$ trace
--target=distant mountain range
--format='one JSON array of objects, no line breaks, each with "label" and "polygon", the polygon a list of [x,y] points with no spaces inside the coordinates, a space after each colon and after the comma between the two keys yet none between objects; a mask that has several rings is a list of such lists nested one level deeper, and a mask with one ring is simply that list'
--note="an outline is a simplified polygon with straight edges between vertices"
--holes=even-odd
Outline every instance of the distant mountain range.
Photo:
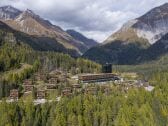
[{"label": "distant mountain range", "polygon": [[92,48],[87,51],[83,56],[83,57],[102,63],[108,62],[116,64],[135,64],[154,59],[158,57],[167,53],[168,39],[167,41],[168,31],[168,3],[164,4],[151,10],[142,16],[136,19],[130,21],[124,24],[120,30],[113,34],[105,40],[102,44]]},{"label": "distant mountain range", "polygon": [[[0,7],[0,20],[6,24],[13,29],[19,32],[22,32],[30,36],[31,40],[33,37],[33,41],[36,43],[29,43],[33,46],[37,45],[36,46],[36,49],[38,49],[42,51],[57,51],[69,54],[76,57],[81,55],[89,49],[93,45],[92,41],[90,44],[90,40],[85,37],[86,39],[83,41],[72,36],[68,33],[62,29],[58,26],[54,25],[47,20],[44,19],[37,15],[32,11],[27,9],[26,11],[21,11],[11,6],[3,6],[5,7]],[[73,55],[72,54],[71,52],[73,52]]]},{"label": "distant mountain range", "polygon": [[66,31],[67,33],[77,40],[82,42],[86,45],[88,49],[97,45],[98,45],[98,42],[92,39],[89,39],[80,33],[74,30],[70,29]]},{"label": "distant mountain range", "polygon": [[4,41],[8,41],[23,42],[29,45],[32,49],[40,51],[52,51],[70,54],[71,56],[78,57],[82,55],[82,57],[90,59],[100,63],[126,64],[136,64],[156,59],[163,55],[167,54],[168,50],[168,3],[167,3],[158,7],[154,8],[142,16],[126,23],[122,26],[120,30],[113,34],[105,40],[102,44],[98,44],[95,40],[90,39],[78,32],[73,30],[73,29],[65,31],[60,27],[55,25],[44,19],[30,10],[21,11],[11,6],[0,7],[0,27],[1,35],[0,42]]}]

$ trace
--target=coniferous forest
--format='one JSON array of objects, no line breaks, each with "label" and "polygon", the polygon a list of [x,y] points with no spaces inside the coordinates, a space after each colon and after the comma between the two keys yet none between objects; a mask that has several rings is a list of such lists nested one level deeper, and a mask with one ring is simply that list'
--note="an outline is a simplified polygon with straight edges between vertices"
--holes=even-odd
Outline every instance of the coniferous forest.
[{"label": "coniferous forest", "polygon": [[97,95],[86,95],[82,94],[73,96],[70,98],[65,97],[60,100],[62,101],[56,102],[48,103],[40,105],[36,105],[36,106],[32,103],[32,99],[28,99],[25,103],[22,99],[15,103],[8,103],[3,100],[0,104],[0,112],[2,116],[0,118],[0,125],[5,126],[3,125],[16,126],[20,125],[23,126],[28,126],[32,125],[37,126],[68,126],[66,125],[73,126],[106,126],[104,125],[111,126],[129,126],[133,125],[138,126],[163,126],[167,125],[168,121],[168,107],[167,103],[168,93],[167,82],[168,84],[168,72],[160,72],[152,74],[150,80],[156,82],[155,89],[151,92],[147,92],[143,89],[132,89],[125,93],[120,91],[120,89],[115,86],[113,87],[111,92],[108,96],[102,93],[103,92],[98,92]]},{"label": "coniferous forest", "polygon": [[[70,97],[62,97],[60,101],[48,102],[44,104],[34,105],[33,103],[33,99],[28,97],[26,101],[22,97],[16,102],[6,102],[6,97],[8,97],[10,89],[18,87],[21,88],[24,79],[29,78],[33,75],[32,74],[40,70],[47,71],[54,68],[61,68],[73,74],[82,73],[89,73],[100,72],[101,66],[95,63],[88,60],[80,59],[75,59],[67,55],[58,53],[50,52],[42,52],[34,51],[25,45],[20,43],[15,43],[15,46],[8,43],[4,43],[6,44],[1,45],[0,52],[1,75],[0,90],[0,96],[1,100],[0,105],[0,123],[1,126],[31,126],[29,125],[38,126],[93,126],[91,125],[98,126],[133,126],[131,125],[140,126],[165,126],[168,122],[168,106],[167,102],[168,94],[168,89],[167,85],[168,81],[168,71],[164,69],[165,70],[156,71],[148,76],[148,80],[154,84],[155,88],[152,92],[148,92],[141,88],[140,89],[132,88],[127,91],[123,91],[118,85],[113,85],[109,94],[105,94],[100,90],[94,95],[90,94],[86,94],[82,93],[73,95]],[[4,74],[8,71],[19,69],[23,63],[31,64],[29,65],[32,66],[25,69],[20,73]],[[124,71],[128,71],[121,66],[117,66],[115,71],[119,70],[119,72]],[[78,68],[78,72],[73,70],[73,67]],[[134,67],[132,71],[137,71]],[[8,75],[8,79],[4,77]],[[145,65],[141,66],[144,67]]]}]

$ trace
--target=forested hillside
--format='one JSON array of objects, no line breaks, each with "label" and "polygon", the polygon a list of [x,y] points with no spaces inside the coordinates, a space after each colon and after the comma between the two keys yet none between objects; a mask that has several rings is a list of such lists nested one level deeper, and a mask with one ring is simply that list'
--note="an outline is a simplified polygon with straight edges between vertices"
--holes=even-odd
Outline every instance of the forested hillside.
[{"label": "forested hillside", "polygon": [[[5,24],[1,23],[0,38],[1,38],[0,43],[0,99],[9,96],[9,94],[11,89],[20,88],[18,89],[22,90],[21,88],[23,84],[23,80],[31,77],[35,72],[42,71],[46,73],[51,71],[55,69],[60,69],[69,73],[75,74],[80,73],[89,73],[100,72],[101,68],[102,67],[98,64],[91,61],[80,58],[76,59],[66,54],[61,53],[57,53],[53,51],[48,51],[37,49],[35,49],[40,47],[35,44],[36,43],[31,43],[31,38],[26,39],[25,34],[19,33],[13,30],[7,26]],[[38,44],[42,45],[42,42]],[[29,67],[24,67],[24,66],[28,66]]]}]

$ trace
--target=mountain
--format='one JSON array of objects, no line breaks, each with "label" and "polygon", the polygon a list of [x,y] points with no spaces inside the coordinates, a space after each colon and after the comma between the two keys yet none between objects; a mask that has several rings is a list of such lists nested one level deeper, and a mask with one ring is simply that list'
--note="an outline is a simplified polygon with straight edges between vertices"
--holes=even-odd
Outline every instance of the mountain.
[{"label": "mountain", "polygon": [[[142,38],[143,39],[148,40],[149,43],[152,44],[156,42],[158,40],[164,35],[168,32],[168,3],[162,5],[151,10],[142,16],[136,19],[130,21],[123,25],[123,27],[118,31],[110,36],[103,44],[112,42],[116,40],[126,41],[128,42],[141,41]],[[140,40],[138,40],[139,38]]]},{"label": "mountain", "polygon": [[21,11],[11,6],[2,6],[4,7],[0,7],[0,19],[9,20],[9,19],[13,19],[17,16],[22,13]]},{"label": "mountain", "polygon": [[86,37],[82,34],[74,30],[70,29],[66,31],[67,33],[77,40],[83,42],[83,43],[88,49],[97,45],[98,45],[98,42],[94,41],[96,40],[90,39]]},{"label": "mountain", "polygon": [[70,54],[70,55],[75,57],[79,56],[76,50],[70,49],[65,48],[62,44],[58,43],[55,39],[47,37],[42,37],[29,35],[25,33],[18,31],[15,30],[10,27],[3,22],[0,21],[0,45],[4,44],[5,43],[3,42],[12,44],[21,43],[28,46],[31,49],[38,51],[52,51],[57,52]]},{"label": "mountain", "polygon": [[[50,23],[49,21],[42,18],[38,15],[37,15],[32,11],[27,9],[27,10],[22,12],[9,6],[1,7],[1,9],[5,10],[9,10],[11,11],[3,11],[3,14],[9,15],[7,16],[11,18],[7,18],[4,16],[1,17],[1,21],[2,21],[8,25],[12,28],[16,30],[27,34],[33,36],[39,37],[43,40],[42,41],[47,43],[48,40],[44,39],[44,40],[41,38],[49,38],[53,40],[52,44],[55,40],[56,45],[58,43],[62,45],[68,50],[72,50],[76,51],[78,56],[80,55],[87,50],[87,47],[81,42],[75,39],[63,30],[58,26],[56,26]],[[17,10],[19,13],[16,13]],[[15,10],[15,11],[13,11],[11,10]],[[6,9],[9,8],[11,9]],[[1,13],[0,15],[2,15]]]},{"label": "mountain", "polygon": [[[157,43],[157,48],[158,46],[158,41],[163,38],[162,37],[168,33],[168,3],[164,4],[151,10],[142,16],[136,19],[130,21],[126,23],[122,26],[120,30],[113,34],[109,37],[100,45],[96,47],[90,49],[82,56],[84,57],[102,63],[108,62],[116,64],[136,64],[144,60],[151,59],[150,56],[151,55],[147,56],[152,51],[146,51],[149,50],[154,50],[151,48],[154,48],[156,41]],[[148,57],[149,58],[144,58],[144,57]]]}]

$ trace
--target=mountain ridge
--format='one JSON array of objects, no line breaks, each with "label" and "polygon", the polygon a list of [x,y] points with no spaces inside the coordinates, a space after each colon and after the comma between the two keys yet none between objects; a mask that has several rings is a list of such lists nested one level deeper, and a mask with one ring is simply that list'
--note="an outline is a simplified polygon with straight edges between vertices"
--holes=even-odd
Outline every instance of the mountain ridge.
[{"label": "mountain ridge", "polygon": [[72,29],[70,29],[66,30],[67,33],[71,35],[71,36],[77,40],[81,41],[82,42],[86,45],[88,49],[97,45],[98,45],[98,42],[92,39],[87,38],[87,37],[80,33]]},{"label": "mountain ridge", "polygon": [[74,57],[78,57],[79,56],[78,54],[75,50],[67,49],[61,44],[55,41],[54,39],[46,37],[40,37],[29,35],[25,33],[18,31],[17,31],[4,23],[5,22],[0,21],[0,43],[9,42],[12,44],[13,43],[23,43],[27,45],[34,50],[39,51],[51,51],[58,52],[62,53],[69,54]]},{"label": "mountain ridge", "polygon": [[[18,9],[11,7],[13,6],[7,6],[3,7],[0,7],[0,15],[1,13],[5,14],[8,7],[10,10],[14,10],[14,9],[18,12],[17,15],[14,11],[10,11],[7,13],[9,18],[4,17],[6,16],[1,16],[0,18],[1,20],[12,28],[18,31],[28,34],[32,36],[41,37],[41,38],[44,37],[49,38],[55,40],[56,43],[60,43],[62,45],[66,48],[71,50],[75,50],[78,54],[76,55],[81,55],[89,48],[84,43],[78,40],[77,40],[70,35],[60,27],[52,24],[51,22],[42,18],[38,15],[33,12],[33,11],[28,9],[24,11],[16,10]],[[11,15],[13,16],[10,16]]]},{"label": "mountain ridge", "polygon": [[[104,44],[112,42],[116,40],[121,40],[123,34],[127,34],[130,32],[130,28],[131,29],[135,32],[137,39],[140,38],[146,39],[151,44],[155,43],[158,40],[164,35],[167,33],[168,25],[168,3],[166,3],[158,7],[156,7],[152,9],[145,14],[135,19],[131,20],[127,22],[122,26],[120,30],[113,34],[106,40],[105,40]],[[125,41],[131,39],[130,36],[126,36],[128,37],[123,40]],[[133,41],[132,39],[131,41]]]},{"label": "mountain ridge", "polygon": [[13,19],[17,16],[23,12],[9,5],[6,6],[0,7],[0,19],[9,20],[9,19]]}]

